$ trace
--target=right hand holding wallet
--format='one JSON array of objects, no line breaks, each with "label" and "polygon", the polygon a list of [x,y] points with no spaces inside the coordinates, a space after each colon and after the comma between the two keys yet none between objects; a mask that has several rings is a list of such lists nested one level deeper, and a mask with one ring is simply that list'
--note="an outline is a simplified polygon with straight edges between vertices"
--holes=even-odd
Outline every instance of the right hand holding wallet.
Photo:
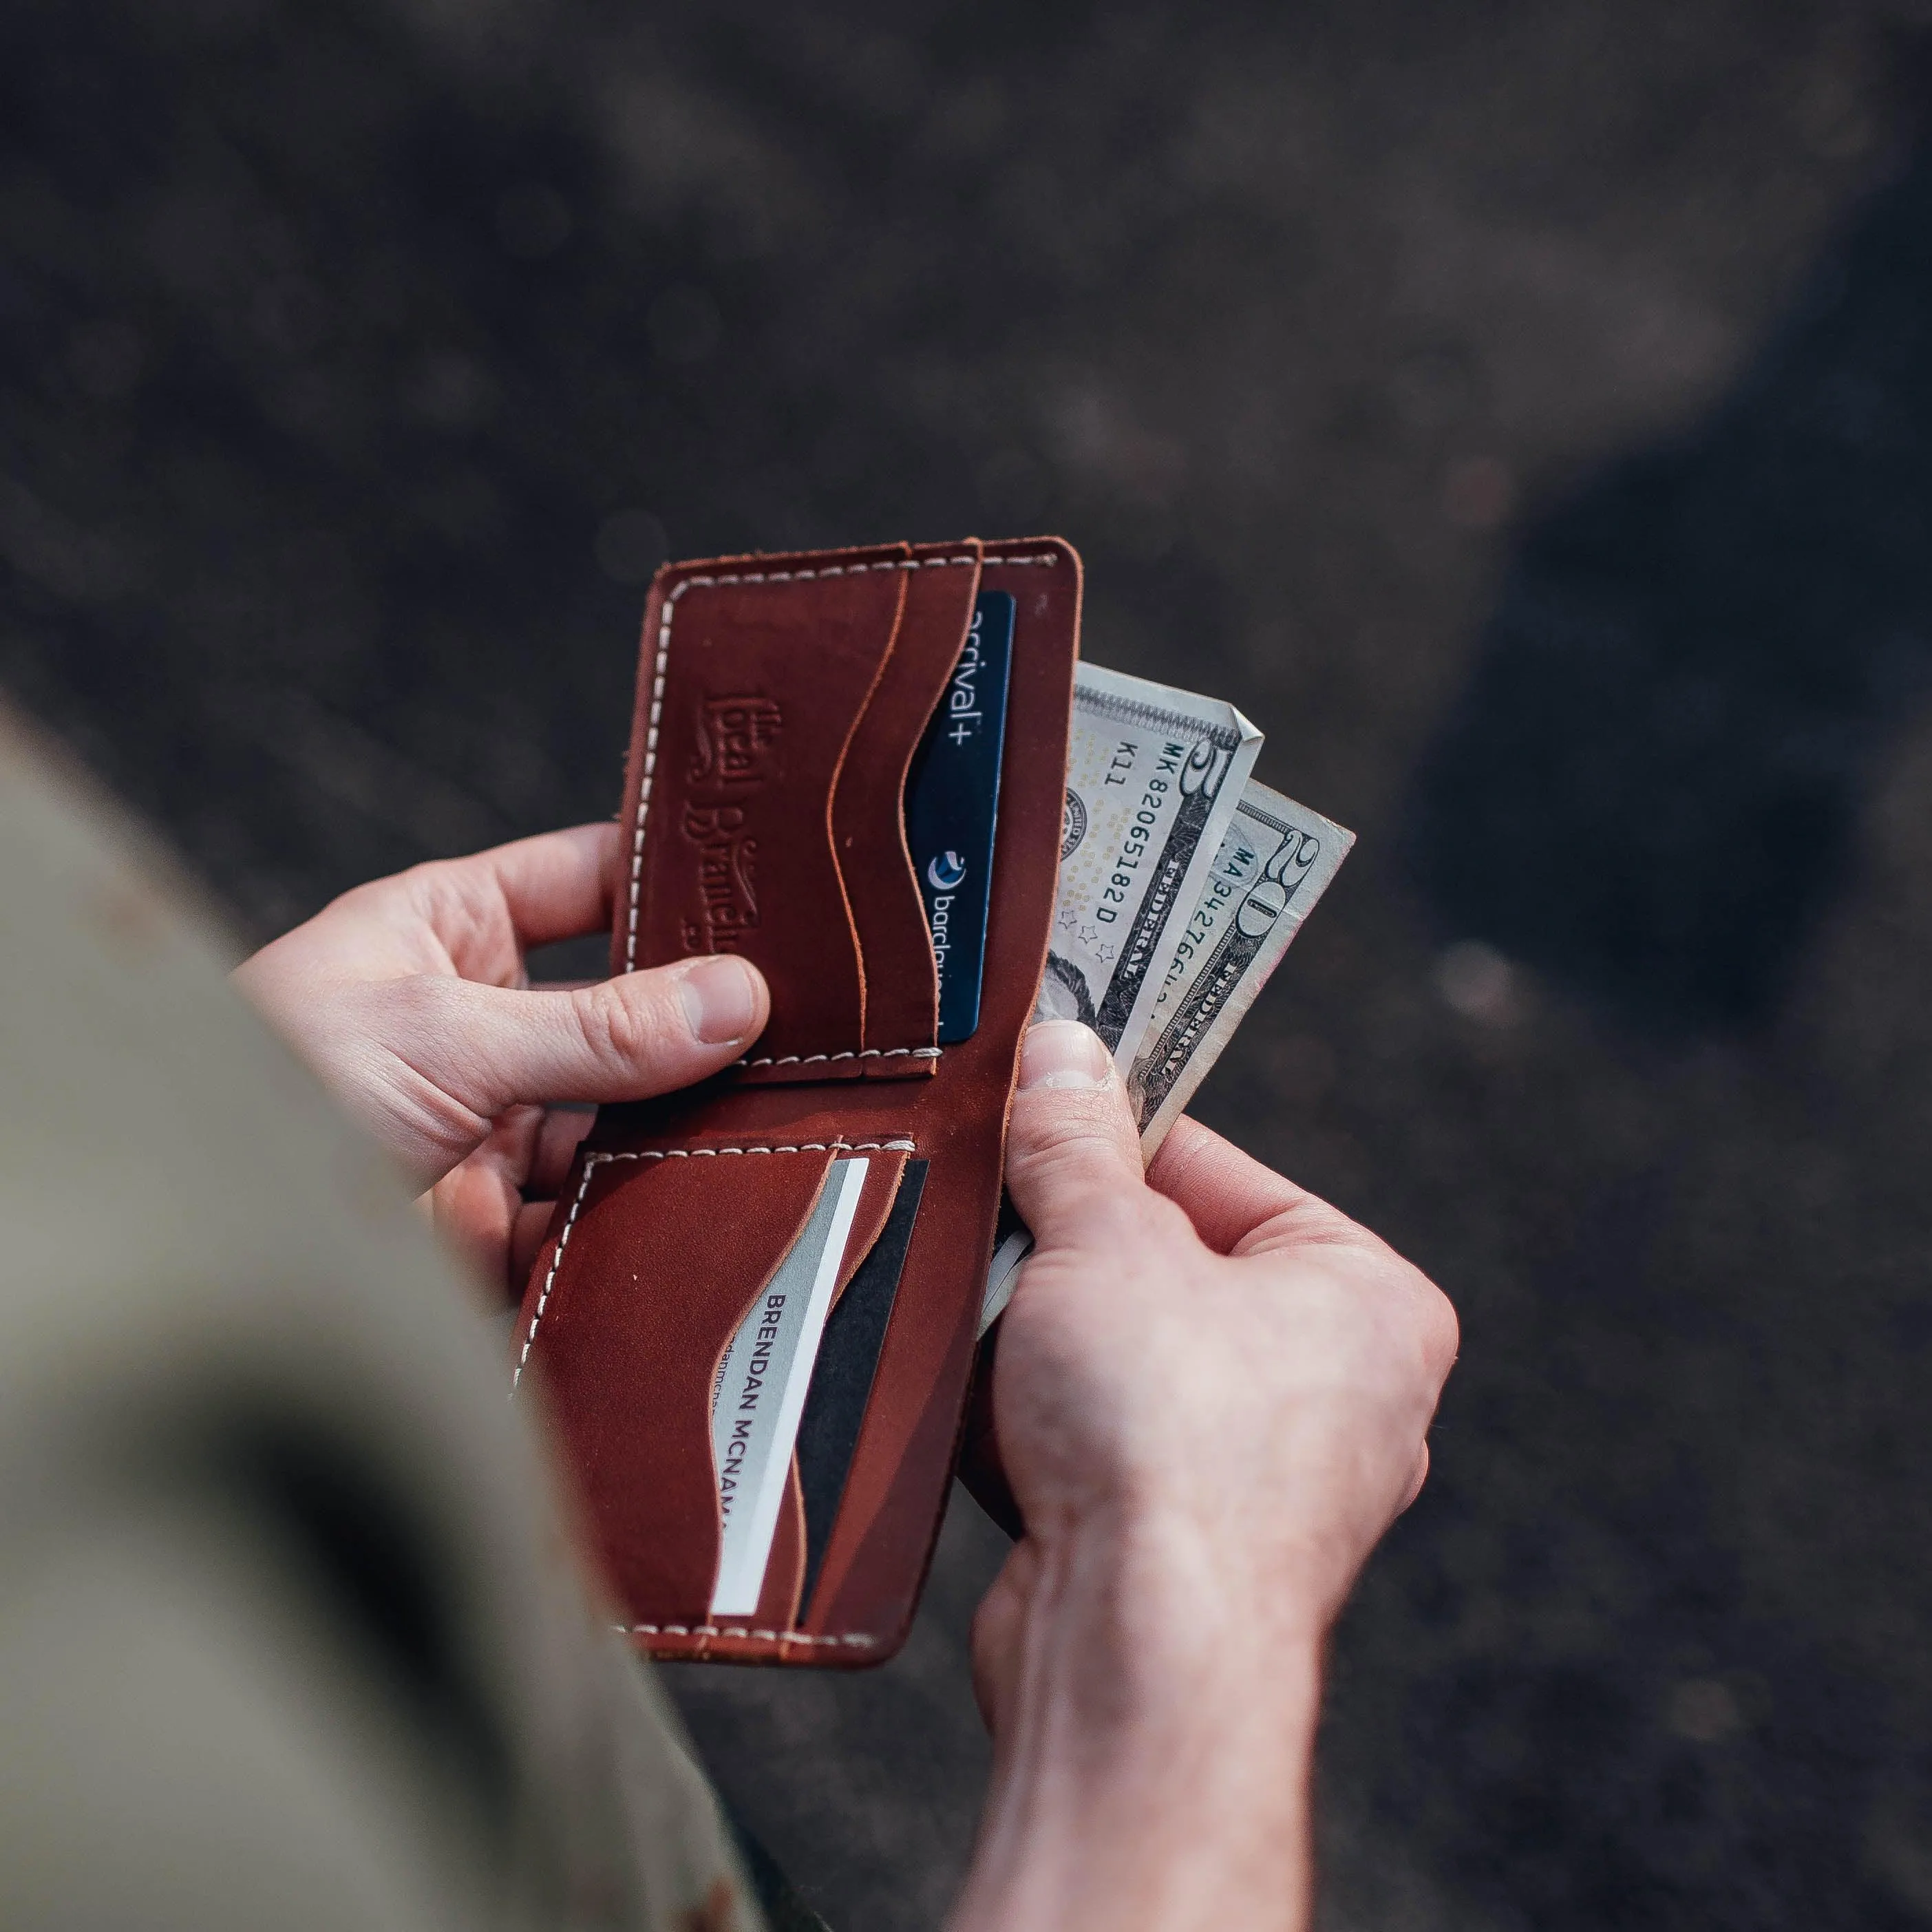
[{"label": "right hand holding wallet", "polygon": [[1004,1134],[1021,1039],[1036,1007],[1086,1019],[1116,1052],[1151,1150],[1193,1091],[1348,848],[1349,835],[1250,780],[1260,734],[1231,707],[1085,666],[1076,681],[1082,567],[1063,541],[870,548],[677,564],[659,572],[647,603],[627,779],[614,970],[730,950],[756,962],[771,988],[771,1021],[746,1060],[699,1088],[602,1112],[566,1181],[520,1312],[515,1372],[541,1381],[610,1589],[635,1640],[661,1655],[852,1666],[884,1661],[904,1642],[938,1533],[980,1329],[1011,1292],[1024,1234],[1010,1229],[993,1269]]}]

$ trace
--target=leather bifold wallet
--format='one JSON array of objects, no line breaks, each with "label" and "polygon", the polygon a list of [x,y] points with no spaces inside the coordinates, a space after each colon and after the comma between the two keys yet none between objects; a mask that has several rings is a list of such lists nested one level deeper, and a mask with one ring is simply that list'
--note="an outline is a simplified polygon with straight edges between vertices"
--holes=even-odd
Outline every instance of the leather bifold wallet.
[{"label": "leather bifold wallet", "polygon": [[[770,1022],[742,1061],[698,1088],[600,1112],[568,1178],[527,1287],[514,1343],[519,1386],[539,1384],[607,1585],[633,1638],[662,1656],[851,1666],[883,1662],[904,1640],[936,1539],[958,1450],[1000,1192],[1005,1132],[1020,1047],[1044,965],[1055,897],[1081,596],[1080,560],[1064,542],[1046,538],[750,556],[666,566],[649,593],[628,760],[612,962],[620,972],[727,950],[755,962],[770,986]],[[929,806],[941,830],[929,854],[908,820]]]}]

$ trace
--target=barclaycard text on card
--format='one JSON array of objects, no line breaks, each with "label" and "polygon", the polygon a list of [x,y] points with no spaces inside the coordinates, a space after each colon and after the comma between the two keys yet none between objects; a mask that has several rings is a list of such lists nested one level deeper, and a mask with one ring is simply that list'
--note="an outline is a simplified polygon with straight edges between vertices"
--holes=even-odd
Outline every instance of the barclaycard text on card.
[{"label": "barclaycard text on card", "polygon": [[945,1046],[966,1040],[977,1029],[1016,605],[1010,592],[985,592],[977,596],[964,646],[913,760],[905,787],[905,832],[932,939],[938,982],[938,1042]]}]

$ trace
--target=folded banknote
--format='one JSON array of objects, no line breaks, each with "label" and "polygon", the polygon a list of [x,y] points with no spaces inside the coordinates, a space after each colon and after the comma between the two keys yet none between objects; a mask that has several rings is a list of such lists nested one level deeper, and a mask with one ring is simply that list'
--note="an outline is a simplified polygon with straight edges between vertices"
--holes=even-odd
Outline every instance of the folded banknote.
[{"label": "folded banknote", "polygon": [[[1077,674],[1056,928],[1036,1016],[1078,1018],[1095,1027],[1114,1052],[1149,1160],[1215,1064],[1353,843],[1352,832],[1251,778],[1262,734],[1231,705],[1082,662]],[[1033,1240],[1010,1211],[1003,1220],[982,1305],[982,1334],[1006,1306]],[[1097,834],[1096,856],[1076,856]]]}]

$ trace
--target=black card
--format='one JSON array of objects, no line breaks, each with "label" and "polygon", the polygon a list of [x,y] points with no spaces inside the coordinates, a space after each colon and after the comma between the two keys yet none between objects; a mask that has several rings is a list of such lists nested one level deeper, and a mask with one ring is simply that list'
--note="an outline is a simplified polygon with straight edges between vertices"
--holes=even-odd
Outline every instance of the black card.
[{"label": "black card", "polygon": [[826,1320],[795,1444],[806,1522],[806,1560],[802,1604],[808,1606],[852,1462],[908,1250],[928,1165],[925,1160],[908,1160],[884,1227]]}]

